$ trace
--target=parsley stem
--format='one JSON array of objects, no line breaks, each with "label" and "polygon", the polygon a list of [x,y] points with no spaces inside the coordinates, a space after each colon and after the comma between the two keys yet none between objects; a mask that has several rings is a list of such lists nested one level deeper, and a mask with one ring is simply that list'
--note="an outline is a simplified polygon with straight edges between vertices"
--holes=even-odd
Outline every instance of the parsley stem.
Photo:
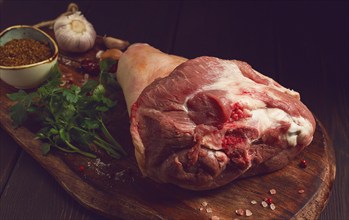
[{"label": "parsley stem", "polygon": [[[113,142],[109,139],[110,137],[115,142],[111,144],[105,141],[97,135],[94,136],[95,139],[99,141],[99,143],[102,143],[103,145],[104,146],[108,146],[108,147],[116,150],[123,155],[127,155],[127,154],[123,149],[119,143],[112,137],[102,121],[100,121],[102,125],[101,131],[102,129],[103,134],[107,136],[108,140],[111,142]],[[74,126],[73,129],[75,129],[81,132],[88,133],[86,134],[91,133],[81,128],[77,127]],[[102,148],[104,149],[106,148]],[[109,135],[109,138],[108,136]],[[115,145],[112,145],[113,144]]]},{"label": "parsley stem", "polygon": [[57,145],[55,145],[53,146],[65,152],[69,153],[73,153],[76,151],[72,150],[69,150],[64,148]]},{"label": "parsley stem", "polygon": [[101,129],[103,133],[111,143],[115,145],[116,147],[115,149],[119,151],[125,156],[127,155],[127,153],[122,147],[112,136],[106,127],[102,120],[99,120],[102,126]]},{"label": "parsley stem", "polygon": [[109,144],[107,143],[108,145],[106,145],[98,140],[99,139],[96,139],[92,142],[95,144],[104,149],[108,154],[109,155],[112,157],[117,158],[115,159],[120,159],[121,157],[121,155],[112,148],[111,149],[109,145],[108,147]]},{"label": "parsley stem", "polygon": [[97,157],[93,154],[83,151],[82,151],[78,148],[73,145],[69,142],[65,140],[63,140],[65,144],[66,144],[72,149],[76,152],[88,157],[92,158],[96,158]]},{"label": "parsley stem", "polygon": [[114,150],[118,151],[118,153],[123,153],[119,151],[120,149],[113,145],[105,141],[101,138],[96,135],[95,138],[98,142],[111,149]]}]

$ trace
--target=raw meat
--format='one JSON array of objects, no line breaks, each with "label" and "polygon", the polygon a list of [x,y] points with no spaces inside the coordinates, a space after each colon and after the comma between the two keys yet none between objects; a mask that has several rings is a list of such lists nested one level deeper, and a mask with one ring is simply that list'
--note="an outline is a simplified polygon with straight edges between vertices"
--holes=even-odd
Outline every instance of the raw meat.
[{"label": "raw meat", "polygon": [[146,44],[135,44],[128,48],[119,61],[117,76],[124,92],[130,115],[131,125],[130,129],[135,149],[135,153],[140,170],[145,175],[159,182],[176,184],[181,187],[194,190],[203,190],[216,188],[224,185],[238,178],[275,171],[285,166],[305,147],[312,141],[315,125],[315,121],[311,113],[301,101],[298,93],[283,87],[278,83],[254,70],[246,63],[235,60],[224,60],[213,57],[200,57],[190,60],[180,57],[166,54]]}]

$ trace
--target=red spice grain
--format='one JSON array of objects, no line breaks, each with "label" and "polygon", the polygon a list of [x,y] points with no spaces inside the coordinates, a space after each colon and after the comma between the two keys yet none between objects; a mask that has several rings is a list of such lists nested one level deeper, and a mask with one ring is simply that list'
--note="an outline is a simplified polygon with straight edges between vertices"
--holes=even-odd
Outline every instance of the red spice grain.
[{"label": "red spice grain", "polygon": [[300,161],[299,166],[299,167],[304,169],[305,168],[307,167],[307,161],[303,159],[303,160]]},{"label": "red spice grain", "polygon": [[79,166],[79,171],[82,172],[85,170],[85,167],[82,165]]},{"label": "red spice grain", "polygon": [[272,204],[272,198],[268,197],[269,198],[265,198],[264,200],[268,205]]},{"label": "red spice grain", "polygon": [[244,214],[244,210],[242,209],[238,209],[235,211],[236,215],[241,216],[245,215]]}]

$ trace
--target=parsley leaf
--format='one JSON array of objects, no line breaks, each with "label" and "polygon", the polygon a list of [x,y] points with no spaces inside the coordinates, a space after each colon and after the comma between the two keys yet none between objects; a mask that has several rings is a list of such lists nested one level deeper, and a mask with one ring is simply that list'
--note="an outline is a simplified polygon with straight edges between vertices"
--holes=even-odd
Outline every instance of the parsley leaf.
[{"label": "parsley leaf", "polygon": [[10,107],[10,116],[13,122],[14,127],[17,127],[23,124],[23,122],[27,120],[27,112],[25,107],[23,103],[18,103]]},{"label": "parsley leaf", "polygon": [[43,155],[45,155],[49,153],[51,146],[49,143],[43,143],[41,146],[41,150]]},{"label": "parsley leaf", "polygon": [[103,114],[115,106],[116,102],[111,95],[109,98],[107,94],[113,94],[107,89],[112,87],[113,79],[112,74],[107,72],[111,65],[115,65],[115,61],[104,61],[100,62],[101,70],[99,81],[90,80],[81,88],[73,84],[70,88],[63,88],[59,86],[61,82],[61,74],[56,64],[51,70],[49,77],[36,91],[28,94],[23,90],[19,90],[17,93],[7,94],[8,98],[18,103],[10,107],[10,113],[14,126],[21,126],[30,116],[34,116],[42,126],[36,137],[44,141],[41,148],[43,154],[47,154],[53,147],[68,153],[78,153],[92,158],[97,157],[91,153],[92,144],[99,147],[112,157],[119,158],[126,153],[111,135],[103,122]]},{"label": "parsley leaf", "polygon": [[80,96],[79,94],[81,90],[79,86],[74,85],[68,90],[64,90],[63,92],[63,96],[65,96],[68,102],[72,103],[76,103],[79,100]]},{"label": "parsley leaf", "polygon": [[20,101],[24,99],[27,95],[27,93],[23,90],[19,90],[17,93],[7,94],[7,96],[10,100],[15,101]]}]

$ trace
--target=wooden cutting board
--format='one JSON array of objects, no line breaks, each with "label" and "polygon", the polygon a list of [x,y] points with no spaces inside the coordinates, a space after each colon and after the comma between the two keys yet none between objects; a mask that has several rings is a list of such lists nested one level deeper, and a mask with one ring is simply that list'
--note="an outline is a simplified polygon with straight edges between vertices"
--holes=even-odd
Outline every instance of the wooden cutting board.
[{"label": "wooden cutting board", "polygon": [[[98,153],[98,159],[90,159],[74,154],[70,154],[54,151],[47,156],[43,156],[40,149],[40,141],[34,139],[34,128],[30,125],[14,129],[11,123],[8,109],[13,103],[7,98],[5,94],[17,91],[0,80],[0,124],[13,138],[19,145],[47,170],[66,191],[84,206],[106,217],[126,219],[213,219],[217,218],[223,219],[316,219],[326,205],[335,177],[335,160],[333,148],[325,129],[318,120],[313,142],[285,168],[269,174],[239,180],[218,189],[208,191],[196,192],[185,190],[169,184],[158,184],[147,178],[142,177],[138,169],[134,155],[129,129],[128,116],[122,93],[118,94],[119,98],[119,103],[112,115],[112,119],[108,126],[116,138],[129,153],[129,157],[119,160],[114,160],[102,153]],[[88,58],[93,59],[97,51],[104,48],[99,36],[95,48],[84,55],[60,54],[59,67],[63,74],[72,74],[75,80],[83,79],[83,74],[78,72],[72,63]],[[271,198],[277,209],[272,210],[268,207],[263,208],[260,203],[266,198]],[[239,216],[234,212],[239,209],[252,211],[252,216]],[[299,167],[299,162],[304,159],[309,165],[305,168]],[[275,189],[277,194],[271,195],[269,189]],[[253,199],[258,204],[250,204]],[[80,166],[85,168],[82,172]],[[298,192],[304,190],[303,194]]]}]

